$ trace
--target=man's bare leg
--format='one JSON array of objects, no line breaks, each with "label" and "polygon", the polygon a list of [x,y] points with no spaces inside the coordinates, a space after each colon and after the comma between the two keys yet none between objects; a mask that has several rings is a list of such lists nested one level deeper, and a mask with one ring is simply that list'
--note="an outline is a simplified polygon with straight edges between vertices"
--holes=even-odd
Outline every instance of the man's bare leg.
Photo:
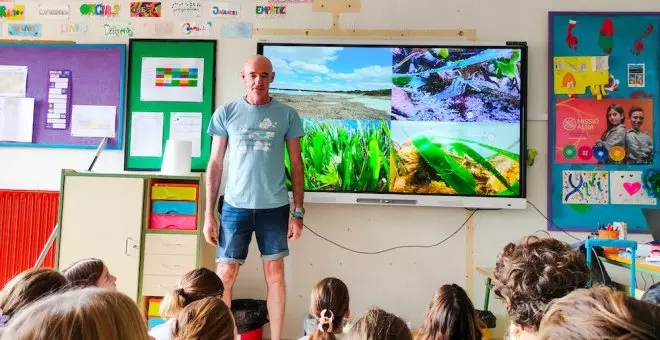
[{"label": "man's bare leg", "polygon": [[284,262],[282,258],[277,260],[263,260],[264,270],[267,286],[267,307],[269,315],[269,319],[271,335],[271,340],[281,340],[281,335],[283,326],[286,296],[284,277]]},{"label": "man's bare leg", "polygon": [[223,283],[224,289],[224,293],[222,299],[229,308],[231,308],[232,294],[232,289],[238,274],[240,265],[237,263],[218,263],[216,273],[221,279]]}]

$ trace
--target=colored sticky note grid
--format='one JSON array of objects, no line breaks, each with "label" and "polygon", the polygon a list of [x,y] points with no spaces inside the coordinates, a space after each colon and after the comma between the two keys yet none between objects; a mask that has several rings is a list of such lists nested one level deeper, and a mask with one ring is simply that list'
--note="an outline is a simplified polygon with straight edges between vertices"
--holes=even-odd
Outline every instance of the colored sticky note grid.
[{"label": "colored sticky note grid", "polygon": [[156,68],[156,76],[155,83],[157,87],[196,87],[198,83],[198,68]]}]

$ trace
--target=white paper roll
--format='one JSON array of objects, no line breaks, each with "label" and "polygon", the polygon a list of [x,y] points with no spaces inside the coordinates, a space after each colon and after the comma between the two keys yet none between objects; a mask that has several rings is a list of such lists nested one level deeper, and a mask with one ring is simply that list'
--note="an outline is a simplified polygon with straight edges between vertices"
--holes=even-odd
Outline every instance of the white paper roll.
[{"label": "white paper roll", "polygon": [[192,147],[192,142],[188,140],[173,140],[169,139],[166,144],[161,170],[161,173],[168,175],[172,175],[176,176],[181,175],[188,175],[191,173]]}]

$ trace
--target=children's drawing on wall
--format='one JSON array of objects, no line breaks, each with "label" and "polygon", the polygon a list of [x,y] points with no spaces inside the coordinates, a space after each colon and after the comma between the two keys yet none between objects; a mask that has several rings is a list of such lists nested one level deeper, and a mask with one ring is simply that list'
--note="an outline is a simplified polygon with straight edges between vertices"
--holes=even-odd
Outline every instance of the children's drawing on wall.
[{"label": "children's drawing on wall", "polygon": [[658,200],[648,194],[642,183],[642,171],[611,171],[610,176],[611,204],[618,204],[641,205],[656,205]]},{"label": "children's drawing on wall", "polygon": [[238,17],[240,14],[240,4],[223,2],[224,3],[217,3],[211,7],[211,17]]},{"label": "children's drawing on wall", "polygon": [[144,23],[142,33],[148,36],[160,36],[158,37],[166,36],[170,36],[174,34],[174,29],[175,25],[171,22],[148,22]]},{"label": "children's drawing on wall", "polygon": [[563,180],[562,189],[562,202],[565,204],[609,204],[609,184],[607,171],[571,171],[567,170],[562,173]]},{"label": "children's drawing on wall", "polygon": [[628,87],[645,87],[645,64],[627,64],[627,71]]},{"label": "children's drawing on wall", "polygon": [[609,69],[609,58],[606,56],[583,56],[579,57],[553,57],[554,69],[554,94],[571,96],[582,95],[586,93],[588,87],[594,96],[598,99],[607,94],[605,88],[611,85],[614,80],[610,78]]},{"label": "children's drawing on wall", "polygon": [[653,160],[653,101],[649,99],[607,99],[599,100],[584,98],[572,98],[556,100],[556,135],[555,156],[557,163],[586,164],[651,164]]},{"label": "children's drawing on wall", "polygon": [[130,2],[130,11],[131,17],[161,17],[161,2]]}]

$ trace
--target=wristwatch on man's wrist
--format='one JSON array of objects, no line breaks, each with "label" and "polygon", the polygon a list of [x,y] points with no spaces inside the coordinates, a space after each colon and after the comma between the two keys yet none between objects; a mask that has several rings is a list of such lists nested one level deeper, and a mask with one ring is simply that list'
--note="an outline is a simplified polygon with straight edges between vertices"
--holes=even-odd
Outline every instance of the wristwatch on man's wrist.
[{"label": "wristwatch on man's wrist", "polygon": [[303,219],[304,218],[305,210],[304,208],[295,208],[293,212],[293,218],[299,219]]}]

